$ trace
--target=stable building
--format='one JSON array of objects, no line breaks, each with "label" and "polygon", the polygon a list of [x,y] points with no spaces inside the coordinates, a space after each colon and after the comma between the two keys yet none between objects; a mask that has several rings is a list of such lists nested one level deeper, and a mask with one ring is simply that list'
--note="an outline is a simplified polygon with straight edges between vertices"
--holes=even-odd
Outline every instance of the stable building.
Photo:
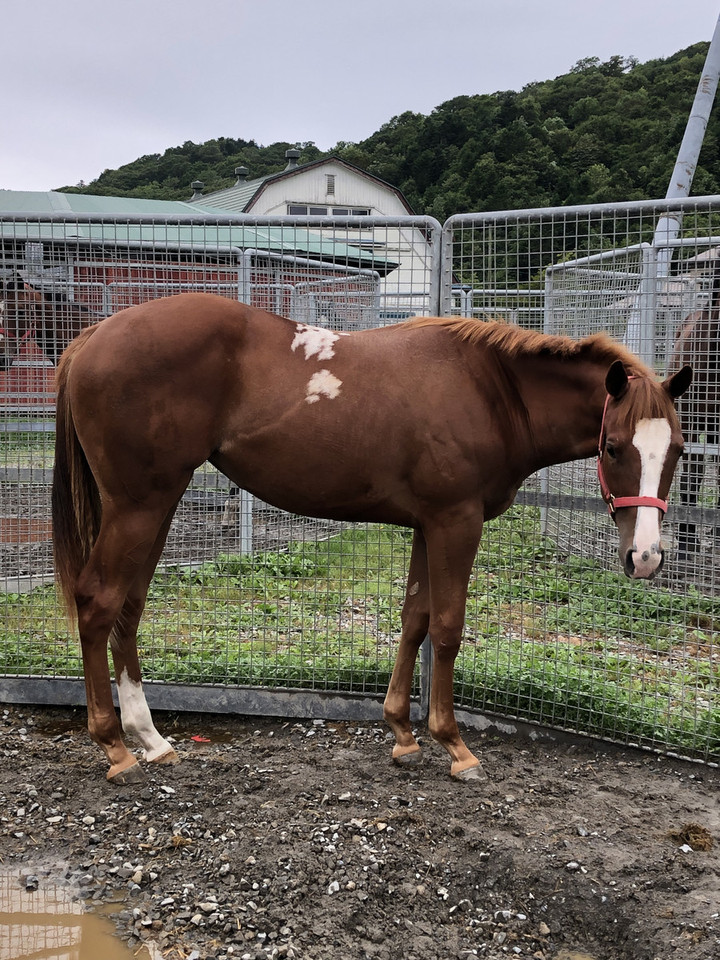
[{"label": "stable building", "polygon": [[[380,320],[391,320],[426,312],[427,286],[431,252],[424,232],[415,225],[394,224],[380,225],[373,219],[378,217],[402,219],[413,216],[413,210],[398,188],[338,157],[325,158],[300,165],[298,149],[291,149],[286,152],[287,165],[283,171],[258,178],[251,178],[246,167],[235,168],[236,183],[231,187],[204,195],[204,185],[197,180],[192,184],[193,194],[188,203],[206,209],[210,208],[257,217],[334,218],[339,222],[336,228],[323,226],[323,235],[340,237],[340,230],[348,243],[376,253],[381,260],[397,263],[397,269],[384,277],[380,285]],[[366,230],[356,220],[368,219]]]}]

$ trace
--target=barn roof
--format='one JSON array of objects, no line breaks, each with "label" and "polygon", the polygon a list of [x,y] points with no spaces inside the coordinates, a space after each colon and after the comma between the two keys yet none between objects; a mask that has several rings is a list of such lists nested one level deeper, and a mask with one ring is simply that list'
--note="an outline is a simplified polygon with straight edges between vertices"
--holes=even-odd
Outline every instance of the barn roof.
[{"label": "barn roof", "polygon": [[[345,263],[350,266],[371,269],[384,276],[396,267],[396,263],[381,259],[358,246],[324,238],[321,234],[292,224],[271,227],[227,219],[217,207],[204,207],[186,202],[98,196],[83,194],[0,190],[0,237],[7,239],[19,239],[43,241],[73,239],[119,244],[151,243],[158,247],[195,246],[206,249],[214,247],[261,250]],[[174,222],[180,218],[193,218],[194,223]],[[104,221],[92,219],[93,215],[107,217]],[[123,217],[132,217],[131,221],[123,222]]]},{"label": "barn roof", "polygon": [[169,215],[192,215],[197,213],[197,207],[181,201],[167,201],[56,192],[0,190],[0,217],[4,214],[37,214],[41,215],[58,214],[137,215],[160,216]]}]

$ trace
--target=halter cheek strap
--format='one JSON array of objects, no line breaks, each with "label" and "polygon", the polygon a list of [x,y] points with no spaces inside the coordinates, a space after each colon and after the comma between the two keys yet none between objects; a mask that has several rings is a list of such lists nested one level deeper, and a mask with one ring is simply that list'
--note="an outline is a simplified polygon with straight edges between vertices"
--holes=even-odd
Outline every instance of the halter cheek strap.
[{"label": "halter cheek strap", "polygon": [[605,440],[605,425],[607,409],[610,399],[609,393],[605,401],[598,444],[597,471],[602,498],[608,506],[609,515],[614,519],[617,510],[622,508],[647,506],[659,509],[663,515],[667,513],[668,507],[667,501],[655,497],[643,496],[633,496],[615,497],[611,492],[605,478],[602,466],[602,457]]}]

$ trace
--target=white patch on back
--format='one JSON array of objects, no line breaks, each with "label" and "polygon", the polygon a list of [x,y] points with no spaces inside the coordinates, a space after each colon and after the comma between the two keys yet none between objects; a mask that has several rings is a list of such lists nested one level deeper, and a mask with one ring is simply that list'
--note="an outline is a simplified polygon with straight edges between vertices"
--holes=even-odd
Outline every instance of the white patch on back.
[{"label": "white patch on back", "polygon": [[[662,473],[671,438],[671,427],[667,419],[644,419],[638,421],[632,443],[640,453],[641,463],[641,472],[639,496],[657,498]],[[657,508],[640,506],[637,510],[634,545],[638,553],[659,548],[660,534],[660,517]]]},{"label": "white patch on back", "polygon": [[303,348],[306,361],[314,356],[319,360],[328,360],[334,357],[334,345],[340,335],[330,330],[303,324],[297,324],[297,332],[290,348],[294,353],[299,347]]},{"label": "white patch on back", "polygon": [[172,751],[172,746],[157,731],[153,723],[150,711],[146,701],[141,682],[131,680],[125,668],[117,683],[117,689],[123,729],[126,733],[136,736],[144,748],[146,760],[152,761]]},{"label": "white patch on back", "polygon": [[326,368],[314,374],[310,379],[307,385],[305,398],[307,403],[316,403],[322,396],[332,400],[338,396],[342,382],[337,378]]}]

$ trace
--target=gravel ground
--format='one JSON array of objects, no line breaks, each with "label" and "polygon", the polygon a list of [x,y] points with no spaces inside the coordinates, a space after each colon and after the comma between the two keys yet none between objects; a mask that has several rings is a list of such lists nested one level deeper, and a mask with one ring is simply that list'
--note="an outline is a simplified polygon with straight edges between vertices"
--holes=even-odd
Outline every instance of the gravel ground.
[{"label": "gravel ground", "polygon": [[84,710],[8,707],[0,710],[0,860],[30,883],[72,885],[92,908],[118,898],[117,931],[136,950],[150,942],[153,956],[179,960],[375,958],[379,960],[532,957],[538,960],[716,960],[720,954],[720,772],[713,768],[597,744],[539,743],[468,731],[467,739],[482,757],[487,780],[466,784],[450,782],[445,752],[428,743],[425,765],[409,772],[392,766],[387,730],[342,723],[166,714],[158,717],[160,728],[175,739],[182,761],[177,767],[149,769],[142,784],[120,789],[104,781],[104,761],[86,734]]}]

